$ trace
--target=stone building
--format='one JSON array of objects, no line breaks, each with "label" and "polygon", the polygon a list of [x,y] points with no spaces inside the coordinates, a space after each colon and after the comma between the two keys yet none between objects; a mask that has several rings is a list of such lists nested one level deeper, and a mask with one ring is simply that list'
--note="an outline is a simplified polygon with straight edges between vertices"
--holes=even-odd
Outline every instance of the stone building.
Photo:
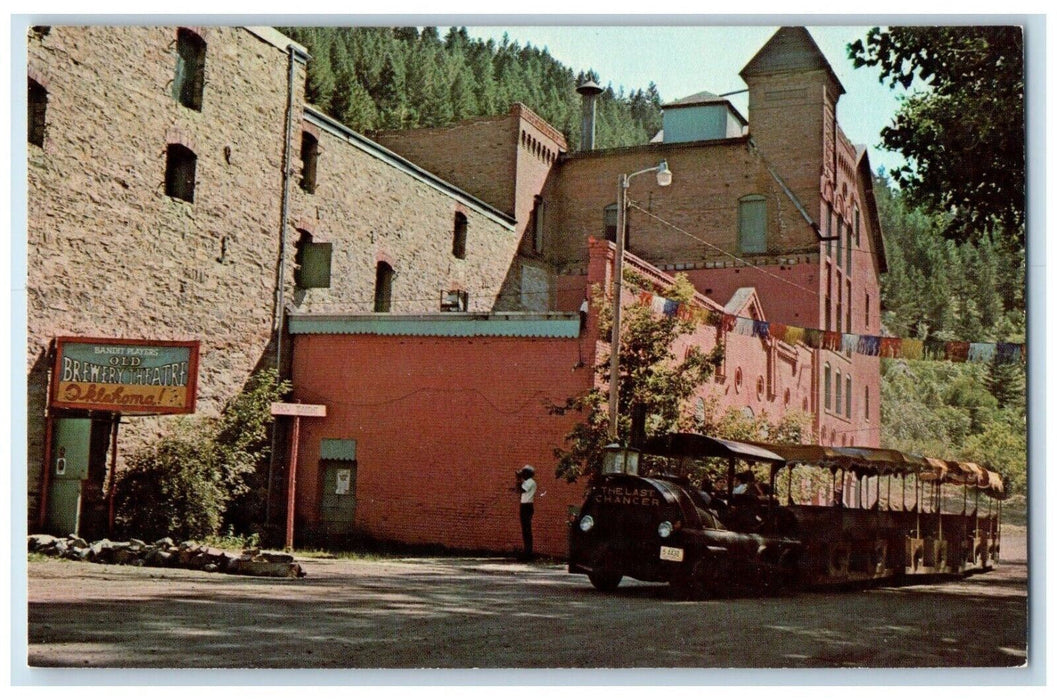
[{"label": "stone building", "polygon": [[[670,188],[637,178],[629,189],[629,265],[660,288],[680,271],[696,285],[700,308],[810,328],[877,333],[880,321],[878,279],[885,263],[866,156],[843,137],[834,114],[843,87],[805,30],[781,29],[741,72],[751,94],[748,120],[723,99],[703,93],[665,106],[664,132],[650,145],[570,154],[564,135],[521,104],[506,113],[440,128],[362,136],[304,102],[306,51],[268,27],[35,27],[29,38],[28,480],[30,529],[104,531],[109,486],[123,454],[170,430],[176,418],[113,406],[62,404],[54,393],[63,339],[193,343],[199,366],[188,409],[216,414],[258,368],[280,365],[293,380],[295,400],[329,405],[328,420],[304,425],[296,508],[299,531],[320,536],[357,531],[383,539],[500,550],[516,546],[516,523],[503,496],[511,470],[532,461],[550,498],[540,503],[543,552],[563,553],[565,513],[581,489],[553,479],[553,452],[572,423],[547,415],[541,401],[562,399],[593,386],[592,368],[605,345],[592,314],[583,325],[578,314],[591,286],[611,284],[617,177],[667,161],[676,181]],[[876,445],[879,439],[879,360],[703,327],[679,344],[727,348],[722,368],[687,410],[700,411],[704,400],[775,419],[794,409],[810,413],[824,444]],[[80,425],[87,465],[83,479],[56,481],[60,425]],[[281,463],[271,486],[281,496],[284,482]],[[428,487],[432,473],[445,482],[440,493]]]}]

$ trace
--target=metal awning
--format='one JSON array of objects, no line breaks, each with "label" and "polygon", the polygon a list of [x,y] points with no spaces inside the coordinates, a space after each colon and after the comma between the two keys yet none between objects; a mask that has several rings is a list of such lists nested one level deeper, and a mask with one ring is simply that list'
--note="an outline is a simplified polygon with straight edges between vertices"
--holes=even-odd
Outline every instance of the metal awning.
[{"label": "metal awning", "polygon": [[689,457],[694,458],[735,458],[751,461],[758,461],[774,463],[784,462],[785,458],[768,449],[753,444],[716,438],[693,433],[671,433],[669,434],[648,439],[640,450],[644,453],[671,458]]}]

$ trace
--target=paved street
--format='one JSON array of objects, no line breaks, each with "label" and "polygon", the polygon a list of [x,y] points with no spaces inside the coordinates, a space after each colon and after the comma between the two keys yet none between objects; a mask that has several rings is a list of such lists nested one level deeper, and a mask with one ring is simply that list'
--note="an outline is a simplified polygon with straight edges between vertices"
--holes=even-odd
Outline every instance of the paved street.
[{"label": "paved street", "polygon": [[764,668],[1017,666],[1025,662],[1027,583],[1023,536],[1004,542],[1005,564],[996,571],[945,584],[836,593],[801,593],[782,597],[684,602],[670,599],[666,587],[625,581],[615,594],[597,594],[584,577],[567,574],[560,564],[518,564],[511,560],[479,558],[345,560],[305,558],[306,579],[271,580],[197,572],[48,561],[28,564],[29,661],[32,666],[216,668],[444,668],[637,667]]}]

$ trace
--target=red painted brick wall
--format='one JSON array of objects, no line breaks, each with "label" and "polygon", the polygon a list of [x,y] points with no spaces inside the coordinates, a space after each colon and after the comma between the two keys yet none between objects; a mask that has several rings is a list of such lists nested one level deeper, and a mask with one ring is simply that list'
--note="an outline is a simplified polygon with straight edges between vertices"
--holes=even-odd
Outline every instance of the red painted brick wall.
[{"label": "red painted brick wall", "polygon": [[534,464],[539,485],[534,524],[537,551],[554,555],[565,554],[568,506],[580,504],[584,486],[556,481],[554,451],[575,421],[573,417],[548,416],[546,402],[558,403],[589,388],[590,368],[576,368],[583,339],[402,337],[353,335],[295,336],[293,378],[298,400],[327,404],[327,418],[303,420],[296,519],[308,530],[318,518],[321,490],[318,471],[321,437],[357,440],[356,527],[376,538],[416,544],[442,544],[453,548],[511,551],[521,548],[517,493],[512,492],[515,470],[526,464]]}]

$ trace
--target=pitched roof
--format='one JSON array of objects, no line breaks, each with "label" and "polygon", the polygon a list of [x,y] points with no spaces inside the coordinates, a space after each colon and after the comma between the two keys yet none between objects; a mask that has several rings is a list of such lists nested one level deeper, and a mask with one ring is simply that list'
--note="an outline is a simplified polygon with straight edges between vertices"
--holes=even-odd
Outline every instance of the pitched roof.
[{"label": "pitched roof", "polygon": [[788,72],[796,72],[816,70],[826,70],[842,95],[845,91],[829,63],[805,27],[781,27],[746,65],[739,74],[746,83],[749,76]]}]

